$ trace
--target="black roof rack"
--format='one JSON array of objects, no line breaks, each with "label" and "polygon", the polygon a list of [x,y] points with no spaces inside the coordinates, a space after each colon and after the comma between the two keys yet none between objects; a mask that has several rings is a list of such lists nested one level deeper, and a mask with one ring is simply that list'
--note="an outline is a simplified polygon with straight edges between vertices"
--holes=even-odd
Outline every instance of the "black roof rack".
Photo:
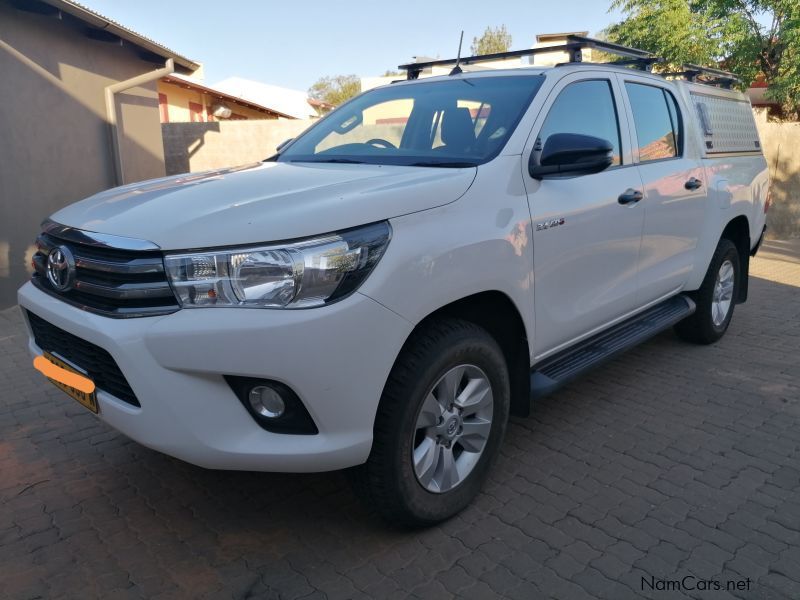
[{"label": "black roof rack", "polygon": [[696,82],[708,85],[716,85],[724,88],[729,89],[735,84],[740,83],[740,79],[734,74],[723,70],[687,63],[682,65],[683,71],[678,72],[664,73],[664,77],[681,77],[691,82]]},{"label": "black roof rack", "polygon": [[613,65],[634,67],[648,72],[652,70],[652,65],[663,60],[646,51],[596,39],[577,35],[568,35],[564,44],[551,46],[465,57],[404,64],[397,68],[407,71],[407,79],[417,79],[423,70],[429,67],[461,64],[466,65],[499,60],[559,52],[566,52],[569,57],[569,62],[564,64],[583,63],[582,51],[588,49],[594,49],[623,58],[623,60],[607,63]]}]

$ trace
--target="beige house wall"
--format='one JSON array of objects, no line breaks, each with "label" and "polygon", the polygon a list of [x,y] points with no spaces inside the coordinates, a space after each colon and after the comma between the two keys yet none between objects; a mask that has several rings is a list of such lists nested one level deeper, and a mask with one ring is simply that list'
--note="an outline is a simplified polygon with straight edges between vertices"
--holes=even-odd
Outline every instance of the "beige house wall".
[{"label": "beige house wall", "polygon": [[208,117],[213,111],[212,106],[219,103],[225,104],[235,113],[244,117],[248,120],[277,119],[274,115],[258,111],[245,106],[235,104],[229,101],[222,101],[212,98],[209,94],[170,83],[159,81],[157,87],[158,93],[166,95],[169,118],[169,122],[191,122],[189,102],[199,104],[204,107],[203,121],[209,121]]},{"label": "beige house wall", "polygon": [[779,238],[800,237],[800,151],[800,123],[767,122],[765,109],[756,109],[756,121],[770,172],[771,180],[772,206],[768,214],[767,222],[770,237]]},{"label": "beige house wall", "polygon": [[295,137],[316,121],[310,120],[262,120],[258,121],[218,121],[203,123],[172,123],[162,124],[166,169],[168,174],[202,171],[240,165],[260,161],[274,154],[276,146],[287,139]]},{"label": "beige house wall", "polygon": [[[14,302],[16,288],[28,277],[30,250],[42,220],[61,207],[114,185],[113,170],[103,92],[106,86],[164,66],[141,60],[132,48],[89,39],[82,30],[56,18],[15,9],[6,0],[0,0],[0,199],[0,308]],[[130,182],[164,175],[163,147],[158,114],[156,87],[156,83],[117,94],[117,108],[125,179]]]},{"label": "beige house wall", "polygon": [[[531,65],[538,67],[551,67],[557,64],[570,62],[570,56],[567,52],[561,51],[555,51],[531,56]],[[553,46],[566,44],[566,38],[563,39],[555,41],[535,44],[533,48],[544,48]],[[584,49],[582,52],[582,58],[584,62],[592,62],[596,60],[592,57],[593,49]]]}]

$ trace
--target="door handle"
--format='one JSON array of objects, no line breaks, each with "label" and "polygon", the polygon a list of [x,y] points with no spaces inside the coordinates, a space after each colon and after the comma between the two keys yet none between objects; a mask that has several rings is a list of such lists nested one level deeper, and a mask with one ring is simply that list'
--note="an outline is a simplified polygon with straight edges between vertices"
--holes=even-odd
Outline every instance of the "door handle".
[{"label": "door handle", "polygon": [[643,197],[643,193],[638,190],[634,190],[633,188],[629,188],[618,197],[619,204],[625,205],[639,202]]},{"label": "door handle", "polygon": [[684,186],[686,190],[695,190],[699,189],[702,185],[702,181],[693,177],[687,180]]}]

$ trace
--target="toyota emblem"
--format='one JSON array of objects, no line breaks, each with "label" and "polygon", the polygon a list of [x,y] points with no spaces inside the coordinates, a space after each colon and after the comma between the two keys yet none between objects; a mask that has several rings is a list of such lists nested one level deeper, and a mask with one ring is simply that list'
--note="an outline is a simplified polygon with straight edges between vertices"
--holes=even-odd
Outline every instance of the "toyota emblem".
[{"label": "toyota emblem", "polygon": [[55,290],[61,292],[65,292],[72,288],[74,282],[76,269],[73,255],[67,247],[63,246],[59,246],[51,250],[47,257],[46,274],[48,280]]}]

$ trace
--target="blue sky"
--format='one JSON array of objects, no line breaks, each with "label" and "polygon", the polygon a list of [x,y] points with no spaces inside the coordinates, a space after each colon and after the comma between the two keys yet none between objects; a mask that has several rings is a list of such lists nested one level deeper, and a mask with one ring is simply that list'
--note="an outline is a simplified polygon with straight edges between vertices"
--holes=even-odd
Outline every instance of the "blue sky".
[{"label": "blue sky", "polygon": [[390,2],[355,0],[236,1],[232,0],[81,0],[83,4],[205,65],[206,82],[211,84],[231,76],[240,76],[282,86],[305,90],[320,76],[352,73],[361,76],[379,75],[416,55],[455,57],[460,30],[464,30],[464,46],[467,53],[473,37],[480,35],[486,27],[505,24],[512,36],[514,48],[530,47],[537,33],[588,30],[592,35],[620,17],[607,12],[611,0],[527,1],[461,0],[457,2],[429,0],[397,0]]}]

